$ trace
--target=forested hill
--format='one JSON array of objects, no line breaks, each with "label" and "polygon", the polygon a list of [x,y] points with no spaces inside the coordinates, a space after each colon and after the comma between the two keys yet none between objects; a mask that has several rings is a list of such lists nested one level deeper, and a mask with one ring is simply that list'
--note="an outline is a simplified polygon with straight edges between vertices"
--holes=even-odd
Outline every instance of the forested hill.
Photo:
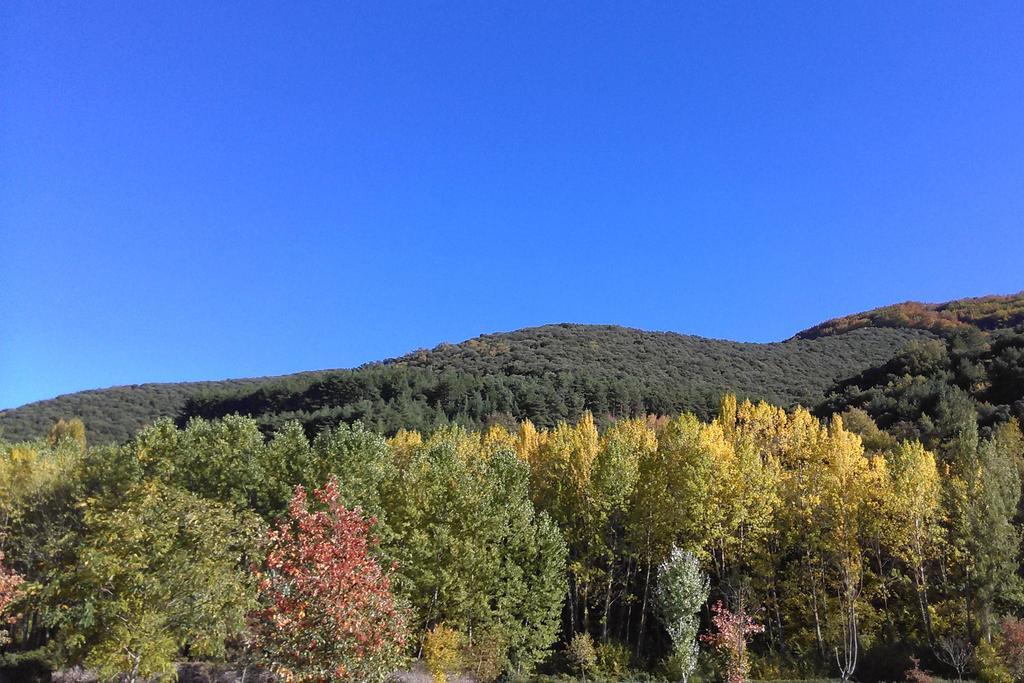
[{"label": "forested hill", "polygon": [[973,328],[987,332],[1003,329],[1009,329],[1024,323],[1024,291],[1009,295],[993,295],[982,297],[960,299],[944,303],[932,304],[916,302],[904,302],[830,320],[796,334],[795,339],[809,339],[838,334],[865,327],[921,329],[944,335]]},{"label": "forested hill", "polygon": [[275,427],[290,419],[299,419],[311,431],[338,421],[360,421],[387,434],[403,427],[427,430],[452,419],[470,426],[528,418],[543,425],[577,417],[585,409],[598,416],[689,411],[708,416],[726,391],[783,405],[818,403],[832,383],[887,361],[910,341],[933,337],[929,332],[905,329],[858,329],[845,334],[767,344],[749,344],[617,327],[566,324],[546,326],[483,336],[351,370],[319,371],[281,377],[212,382],[139,385],[75,393],[0,412],[0,427],[8,441],[43,436],[58,418],[82,417],[92,442],[125,441],[144,424],[164,415],[185,419],[192,414],[211,418],[236,412],[255,416],[265,427]]}]

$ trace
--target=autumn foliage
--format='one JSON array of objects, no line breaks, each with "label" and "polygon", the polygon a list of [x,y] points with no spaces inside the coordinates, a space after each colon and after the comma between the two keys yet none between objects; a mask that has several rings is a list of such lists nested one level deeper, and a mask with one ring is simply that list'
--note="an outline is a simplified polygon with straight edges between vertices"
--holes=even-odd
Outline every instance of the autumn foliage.
[{"label": "autumn foliage", "polygon": [[5,617],[6,612],[12,603],[21,597],[22,593],[20,586],[23,582],[23,578],[19,575],[5,568],[3,564],[4,556],[3,552],[0,552],[0,645],[4,644],[8,639],[8,635],[4,625],[9,622],[10,617]]},{"label": "autumn foliage", "polygon": [[[456,427],[384,437],[360,426],[326,428],[312,438],[294,421],[266,438],[252,418],[153,424],[124,448],[80,447],[71,439],[0,445],[0,528],[7,565],[23,573],[28,599],[17,600],[18,621],[0,654],[28,658],[40,642],[53,649],[64,668],[84,663],[110,677],[167,673],[181,657],[224,659],[239,670],[260,663],[283,681],[374,681],[406,668],[403,655],[421,655],[436,676],[459,672],[481,681],[528,677],[536,671],[585,674],[588,679],[635,680],[659,670],[681,679],[714,661],[728,680],[837,676],[846,680],[888,680],[914,657],[937,675],[1024,676],[1024,584],[1020,583],[1021,471],[1024,437],[1015,420],[981,428],[970,405],[951,393],[932,431],[948,436],[928,444],[885,433],[865,410],[820,419],[808,411],[725,397],[712,421],[689,414],[654,420],[618,420],[602,429],[596,415],[553,427],[493,424],[483,432]],[[711,634],[695,643],[702,617],[715,602]]]},{"label": "autumn foliage", "polygon": [[347,510],[340,501],[338,483],[333,478],[314,493],[312,506],[303,487],[297,487],[286,514],[268,534],[268,551],[264,565],[256,572],[264,607],[254,615],[253,648],[286,681],[361,681],[382,680],[401,664],[407,637],[405,616],[392,595],[390,579],[371,553],[371,528],[376,520],[364,518],[359,509]]},{"label": "autumn foliage", "polygon": [[462,641],[461,635],[458,631],[443,624],[437,624],[425,636],[423,648],[423,656],[428,670],[434,683],[446,683],[448,674],[458,670],[462,663],[460,652]]},{"label": "autumn foliage", "polygon": [[749,671],[749,658],[747,652],[747,640],[750,635],[763,632],[764,627],[756,623],[754,619],[748,615],[742,607],[735,614],[718,601],[711,608],[713,614],[712,621],[716,631],[702,636],[703,640],[726,655],[726,682],[731,683],[743,683],[747,678]]}]

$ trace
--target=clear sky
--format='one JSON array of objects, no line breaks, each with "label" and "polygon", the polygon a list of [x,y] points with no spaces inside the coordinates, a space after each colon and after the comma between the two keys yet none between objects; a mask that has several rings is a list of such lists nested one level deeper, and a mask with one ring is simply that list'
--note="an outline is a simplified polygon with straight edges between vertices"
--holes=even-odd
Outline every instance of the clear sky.
[{"label": "clear sky", "polygon": [[0,13],[0,408],[81,389],[130,383],[239,377],[354,365],[484,333],[554,322],[611,323],[750,341],[778,340],[829,317],[908,299],[933,300],[1024,290],[1024,14],[1018,2],[662,2],[279,2],[67,2],[7,0]]}]

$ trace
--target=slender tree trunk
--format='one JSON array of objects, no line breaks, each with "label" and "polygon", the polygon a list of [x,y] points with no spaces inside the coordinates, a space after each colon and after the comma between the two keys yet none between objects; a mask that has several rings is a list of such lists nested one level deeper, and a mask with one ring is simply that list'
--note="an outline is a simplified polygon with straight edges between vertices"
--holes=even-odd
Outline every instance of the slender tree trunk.
[{"label": "slender tree trunk", "polygon": [[569,624],[570,632],[570,637],[577,632],[577,623],[576,614],[577,610],[576,605],[576,599],[575,578],[570,570],[568,580],[569,580],[568,595]]},{"label": "slender tree trunk", "polygon": [[882,554],[880,545],[876,544],[875,550],[876,562],[878,569],[878,573],[879,579],[882,585],[882,591],[883,611],[885,612],[886,618],[890,617],[889,613],[888,596],[888,581],[886,580],[883,567]]},{"label": "slender tree trunk", "polygon": [[651,558],[648,559],[645,576],[641,615],[640,616],[640,624],[637,645],[637,654],[639,655],[641,651],[646,621],[647,607],[648,601],[651,567]]},{"label": "slender tree trunk", "polygon": [[926,577],[924,575],[924,567],[919,565],[911,572],[914,578],[915,590],[924,629],[929,644],[934,644],[934,635],[931,622],[929,608],[929,601],[927,593]]},{"label": "slender tree trunk", "polygon": [[136,683],[138,679],[138,672],[140,665],[141,656],[137,654],[134,654],[129,651],[129,657],[132,661],[132,668],[127,677],[126,683]]},{"label": "slender tree trunk", "polygon": [[776,630],[780,654],[785,655],[786,651],[785,639],[779,606],[779,601],[776,583],[773,577],[771,584],[770,592],[772,600],[772,609],[774,616]]},{"label": "slender tree trunk", "polygon": [[590,584],[589,581],[585,583],[580,591],[580,606],[582,610],[582,627],[585,632],[589,633],[591,626],[590,621],[589,600],[590,602],[589,591]]},{"label": "slender tree trunk", "polygon": [[631,631],[631,623],[633,612],[633,604],[632,585],[635,567],[635,560],[631,557],[627,564],[627,569],[624,590],[628,598],[625,611],[625,617],[622,622],[622,629],[620,636],[624,642],[628,641]]},{"label": "slender tree trunk", "polygon": [[605,594],[602,630],[602,640],[607,643],[608,637],[608,631],[612,601],[613,584],[614,580],[615,559],[617,551],[617,544],[614,540],[611,545],[611,553],[608,559],[608,577]]},{"label": "slender tree trunk", "polygon": [[824,662],[826,654],[822,633],[820,616],[817,597],[818,594],[817,583],[809,554],[806,557],[808,564],[808,572],[811,578],[810,585],[816,639],[820,654]]}]

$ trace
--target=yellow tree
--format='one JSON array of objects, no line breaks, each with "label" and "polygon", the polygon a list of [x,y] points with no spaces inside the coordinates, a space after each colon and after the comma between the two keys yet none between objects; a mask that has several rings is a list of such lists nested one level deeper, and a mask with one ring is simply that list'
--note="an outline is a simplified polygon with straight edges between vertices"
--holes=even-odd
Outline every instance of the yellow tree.
[{"label": "yellow tree", "polygon": [[63,441],[68,440],[74,442],[80,451],[84,452],[86,448],[86,433],[84,424],[82,420],[78,418],[67,420],[62,419],[57,421],[50,430],[49,437],[49,442],[51,447],[55,447]]},{"label": "yellow tree", "polygon": [[778,462],[788,446],[790,430],[790,417],[784,409],[762,401],[755,403],[744,401],[738,408],[736,417],[738,429],[744,438],[752,442],[765,460],[772,459]]},{"label": "yellow tree", "polygon": [[860,645],[859,620],[860,599],[864,587],[865,565],[864,531],[867,521],[880,512],[870,504],[885,467],[878,467],[866,457],[859,437],[844,428],[841,417],[834,415],[825,444],[825,452],[820,522],[825,530],[823,547],[832,572],[833,586],[839,610],[837,632],[835,637],[834,652],[841,680],[848,681],[856,669]]},{"label": "yellow tree", "polygon": [[397,465],[401,468],[408,464],[413,454],[423,443],[423,438],[420,432],[401,429],[394,436],[386,441]]},{"label": "yellow tree", "polygon": [[484,457],[489,458],[499,451],[515,451],[518,443],[516,436],[510,433],[504,426],[495,424],[491,426],[484,432],[480,436],[481,451]]},{"label": "yellow tree", "polygon": [[[796,566],[782,565],[777,568],[776,590],[781,593],[774,607],[785,614],[784,618],[776,618],[789,624],[787,639],[796,649],[805,650],[813,646],[824,661],[826,655],[825,618],[827,611],[826,565],[823,550],[823,527],[820,516],[828,434],[819,421],[805,409],[799,407],[790,415],[780,448],[781,470],[779,484],[780,504],[776,522],[778,556],[793,558]],[[808,630],[804,630],[806,614],[811,616]]]},{"label": "yellow tree", "polygon": [[693,415],[685,414],[668,422],[658,435],[656,449],[652,451],[642,450],[638,461],[639,479],[630,503],[626,528],[626,539],[642,575],[640,621],[638,645],[642,643],[647,617],[652,573],[668,556],[673,546],[704,553],[713,528],[717,528],[722,511],[715,508],[711,489],[716,485],[717,471],[713,451],[706,446],[705,426]]},{"label": "yellow tree", "polygon": [[733,440],[738,453],[746,460],[747,483],[746,510],[741,531],[744,539],[739,555],[744,564],[745,580],[741,586],[748,590],[765,609],[764,621],[769,644],[780,649],[784,648],[783,623],[780,601],[781,593],[778,583],[780,564],[783,559],[779,519],[782,477],[781,463],[789,443],[790,423],[789,416],[784,409],[763,402],[753,403],[745,401],[737,407],[735,433]]},{"label": "yellow tree", "polygon": [[622,550],[625,518],[632,495],[639,478],[640,461],[645,459],[657,450],[657,439],[653,431],[647,425],[645,420],[630,419],[616,422],[606,430],[601,439],[598,453],[594,462],[590,483],[591,493],[590,500],[593,507],[593,523],[604,553],[604,592],[602,614],[602,637],[607,641],[617,570]]},{"label": "yellow tree", "polygon": [[525,462],[529,463],[533,463],[537,455],[541,442],[546,436],[546,432],[539,432],[531,421],[525,419],[519,426],[515,448],[518,457]]},{"label": "yellow tree", "polygon": [[563,532],[569,549],[569,607],[573,632],[581,625],[586,629],[589,625],[589,604],[590,592],[595,575],[595,556],[600,557],[599,538],[595,538],[595,510],[592,499],[591,478],[599,447],[599,436],[592,416],[588,411],[576,424],[560,423],[548,434],[538,440],[536,450],[530,454],[531,492],[536,506],[549,514]]},{"label": "yellow tree", "polygon": [[886,453],[888,479],[889,503],[885,518],[891,521],[888,543],[891,553],[905,568],[912,580],[925,637],[930,643],[933,639],[929,600],[928,563],[937,558],[941,551],[942,533],[940,525],[941,511],[941,484],[934,454],[925,449],[919,441],[905,441]]},{"label": "yellow tree", "polygon": [[701,430],[701,445],[707,450],[716,470],[712,493],[712,508],[719,513],[709,529],[716,568],[723,584],[730,584],[738,602],[743,602],[745,590],[743,573],[748,570],[755,557],[764,551],[764,545],[771,532],[778,498],[779,461],[776,452],[779,434],[785,421],[776,412],[765,407],[756,408],[748,402],[736,408],[735,396],[725,396],[718,418]]}]

